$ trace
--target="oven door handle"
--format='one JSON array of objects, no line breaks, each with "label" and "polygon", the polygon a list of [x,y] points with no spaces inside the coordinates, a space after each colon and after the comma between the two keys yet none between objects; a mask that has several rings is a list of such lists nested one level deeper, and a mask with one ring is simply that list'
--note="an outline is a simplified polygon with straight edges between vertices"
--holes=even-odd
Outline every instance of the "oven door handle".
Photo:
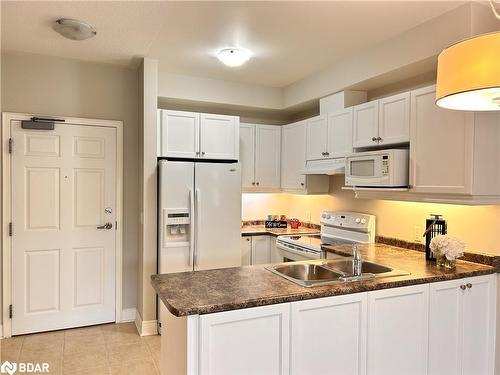
[{"label": "oven door handle", "polygon": [[302,251],[285,246],[280,243],[276,242],[276,248],[298,255],[305,257],[307,257],[313,259],[320,259],[320,253],[316,253],[308,251]]}]

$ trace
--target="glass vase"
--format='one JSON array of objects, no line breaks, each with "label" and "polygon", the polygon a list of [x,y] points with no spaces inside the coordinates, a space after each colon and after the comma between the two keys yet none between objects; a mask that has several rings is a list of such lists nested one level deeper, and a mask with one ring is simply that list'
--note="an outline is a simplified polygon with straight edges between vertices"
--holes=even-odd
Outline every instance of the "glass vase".
[{"label": "glass vase", "polygon": [[456,261],[455,259],[451,260],[447,259],[446,256],[438,254],[436,256],[436,264],[438,267],[442,267],[448,269],[454,269],[456,266]]}]

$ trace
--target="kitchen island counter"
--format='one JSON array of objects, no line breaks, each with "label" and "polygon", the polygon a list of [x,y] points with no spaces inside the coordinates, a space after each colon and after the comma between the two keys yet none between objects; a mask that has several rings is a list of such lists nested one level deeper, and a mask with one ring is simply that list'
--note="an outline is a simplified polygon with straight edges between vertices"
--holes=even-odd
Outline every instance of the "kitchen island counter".
[{"label": "kitchen island counter", "polygon": [[[157,275],[151,277],[152,284],[156,292],[167,308],[175,316],[198,315],[282,303],[325,297],[407,286],[491,274],[496,272],[495,267],[458,260],[456,269],[450,270],[436,267],[434,263],[425,261],[425,253],[381,244],[364,244],[358,246],[362,253],[363,259],[412,273],[410,275],[342,283],[310,288],[301,287],[267,270],[261,265],[202,271]],[[350,255],[350,245],[339,246],[324,246],[324,249],[332,253]]]}]

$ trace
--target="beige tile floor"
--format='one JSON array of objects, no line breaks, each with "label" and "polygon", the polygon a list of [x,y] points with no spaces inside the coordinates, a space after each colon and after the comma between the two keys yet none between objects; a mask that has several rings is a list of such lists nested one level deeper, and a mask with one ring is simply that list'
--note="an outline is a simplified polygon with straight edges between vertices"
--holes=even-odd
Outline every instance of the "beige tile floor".
[{"label": "beige tile floor", "polygon": [[134,323],[124,323],[122,324],[110,324],[43,333],[13,337],[8,339],[0,340],[1,352],[0,362],[6,361],[15,362],[49,362],[51,375],[126,375],[130,374],[139,375],[159,375],[160,336],[139,337]]}]

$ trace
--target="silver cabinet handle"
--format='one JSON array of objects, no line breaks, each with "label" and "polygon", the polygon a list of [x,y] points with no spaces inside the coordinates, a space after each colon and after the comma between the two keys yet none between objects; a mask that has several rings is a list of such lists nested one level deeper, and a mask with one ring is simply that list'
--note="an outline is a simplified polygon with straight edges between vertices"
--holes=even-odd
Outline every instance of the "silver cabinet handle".
[{"label": "silver cabinet handle", "polygon": [[466,285],[460,285],[460,287],[463,291],[464,290],[466,289]]},{"label": "silver cabinet handle", "polygon": [[112,229],[113,225],[112,223],[109,222],[105,223],[105,224],[101,226],[97,226],[97,229],[105,229],[107,230]]},{"label": "silver cabinet handle", "polygon": [[382,139],[381,137],[377,137],[377,139],[379,142],[383,140]]},{"label": "silver cabinet handle", "polygon": [[252,182],[253,187],[256,183],[254,182]]},{"label": "silver cabinet handle", "polygon": [[302,181],[301,186],[305,186],[305,182],[304,184]]},{"label": "silver cabinet handle", "polygon": [[328,156],[330,155],[329,152],[325,152],[325,155]]},{"label": "silver cabinet handle", "polygon": [[201,152],[201,155],[204,156],[205,154],[205,152]]},{"label": "silver cabinet handle", "polygon": [[325,156],[325,152],[322,152],[322,156]]},{"label": "silver cabinet handle", "polygon": [[373,142],[377,141],[377,137],[372,137],[372,141],[375,141]]},{"label": "silver cabinet handle", "polygon": [[259,186],[259,182],[256,182],[256,185]]},{"label": "silver cabinet handle", "polygon": [[472,284],[471,283],[468,283],[466,284],[467,288],[470,288],[468,289],[472,288]]}]

